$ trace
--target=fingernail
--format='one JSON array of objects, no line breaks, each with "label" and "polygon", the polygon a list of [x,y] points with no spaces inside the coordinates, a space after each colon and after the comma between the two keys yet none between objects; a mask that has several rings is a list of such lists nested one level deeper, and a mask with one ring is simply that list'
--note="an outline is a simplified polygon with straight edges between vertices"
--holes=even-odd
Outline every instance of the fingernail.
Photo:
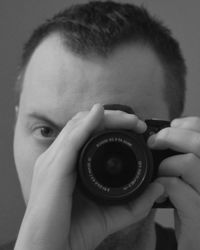
[{"label": "fingernail", "polygon": [[147,126],[145,122],[141,120],[138,120],[137,125],[137,127],[143,130],[144,132],[147,128]]},{"label": "fingernail", "polygon": [[179,126],[180,122],[179,119],[174,119],[171,123],[172,128],[173,127],[175,127]]},{"label": "fingernail", "polygon": [[94,111],[98,109],[101,105],[102,104],[97,103],[93,105],[91,111]]},{"label": "fingernail", "polygon": [[155,141],[156,135],[154,134],[150,136],[148,140],[148,145],[149,147],[153,147],[155,145]]}]

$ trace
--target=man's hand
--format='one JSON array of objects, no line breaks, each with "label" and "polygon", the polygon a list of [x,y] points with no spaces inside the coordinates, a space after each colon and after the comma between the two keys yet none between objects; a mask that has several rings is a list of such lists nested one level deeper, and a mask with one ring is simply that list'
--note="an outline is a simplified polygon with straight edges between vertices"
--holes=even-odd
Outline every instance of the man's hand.
[{"label": "man's hand", "polygon": [[144,218],[149,212],[156,199],[163,193],[164,189],[162,185],[158,183],[152,183],[146,191],[136,201],[123,206],[119,206],[107,207],[99,206],[85,198],[75,190],[76,176],[76,162],[80,148],[93,132],[106,128],[114,128],[131,129],[139,133],[143,133],[147,126],[135,116],[119,111],[104,111],[102,105],[98,104],[93,106],[91,112],[81,112],[74,116],[66,125],[52,144],[36,161],[34,168],[30,197],[15,248],[15,250],[86,250],[91,250],[96,248],[108,235],[124,228]]},{"label": "man's hand", "polygon": [[159,174],[161,177],[156,180],[162,184],[165,188],[166,193],[175,207],[175,223],[176,235],[178,243],[178,250],[195,250],[200,249],[200,118],[194,117],[184,118],[176,119],[171,122],[171,127],[163,129],[155,135],[151,136],[148,142],[150,147],[154,149],[164,149],[168,148],[184,153],[167,158],[160,163],[159,170]]}]

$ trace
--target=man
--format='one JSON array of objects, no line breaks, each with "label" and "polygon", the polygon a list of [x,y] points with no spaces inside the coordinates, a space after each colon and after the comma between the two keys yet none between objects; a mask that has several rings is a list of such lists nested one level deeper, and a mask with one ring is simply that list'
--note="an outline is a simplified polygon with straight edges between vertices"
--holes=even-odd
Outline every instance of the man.
[{"label": "man", "polygon": [[[185,64],[178,45],[166,28],[148,14],[145,9],[127,4],[94,1],[88,4],[76,5],[60,13],[37,29],[25,46],[20,75],[18,80],[19,102],[15,109],[17,115],[14,142],[14,157],[22,190],[27,207],[15,246],[15,250],[35,249],[39,250],[64,249],[71,250],[134,249],[141,250],[176,249],[176,243],[179,250],[198,249],[200,242],[200,181],[200,148],[199,143],[200,119],[193,117],[173,119],[181,115],[184,103],[185,77]],[[170,148],[182,153],[165,159],[159,166],[158,178],[136,199],[125,205],[109,206],[100,205],[89,199],[76,189],[76,164],[80,148],[93,133],[108,128],[129,129],[138,133],[144,133],[147,127],[144,121],[153,117],[172,121],[170,127],[162,130],[148,139],[148,147],[155,149],[163,149]],[[175,229],[176,241],[172,232],[154,224],[155,211],[150,208],[164,196],[169,197],[175,209]],[[103,104],[110,105],[110,109],[116,104],[124,110],[129,106],[134,110],[135,115],[115,110],[104,110]]]}]

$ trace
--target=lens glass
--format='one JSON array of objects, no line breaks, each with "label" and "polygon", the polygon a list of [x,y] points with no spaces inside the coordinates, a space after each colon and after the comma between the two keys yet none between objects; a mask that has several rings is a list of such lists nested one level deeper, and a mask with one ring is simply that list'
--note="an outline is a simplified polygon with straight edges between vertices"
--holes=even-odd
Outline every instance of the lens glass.
[{"label": "lens glass", "polygon": [[119,188],[127,184],[133,180],[136,174],[137,170],[137,160],[133,151],[131,148],[123,143],[115,142],[110,142],[98,148],[92,157],[92,161],[91,163],[92,167],[92,171],[95,178],[99,183],[105,186],[113,188]]}]

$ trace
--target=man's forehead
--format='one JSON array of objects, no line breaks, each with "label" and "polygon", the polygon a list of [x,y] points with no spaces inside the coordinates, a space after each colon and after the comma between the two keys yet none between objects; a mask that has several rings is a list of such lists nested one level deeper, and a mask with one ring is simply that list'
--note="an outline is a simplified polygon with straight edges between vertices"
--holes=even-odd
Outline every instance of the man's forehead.
[{"label": "man's forehead", "polygon": [[163,95],[162,90],[164,81],[163,78],[163,71],[158,60],[154,54],[150,49],[139,46],[124,46],[114,53],[108,59],[97,56],[93,56],[86,58],[75,55],[64,47],[59,37],[54,35],[42,43],[35,51],[29,63],[25,74],[23,94],[24,102],[35,103],[35,106],[43,107],[48,106],[58,111],[60,106],[68,106],[68,108],[76,110],[81,108],[88,109],[94,103],[98,102],[103,103],[114,103],[118,102],[122,104],[130,105],[133,103],[136,109],[139,107],[149,109],[153,99],[155,103],[152,107],[153,110],[156,106],[156,102],[163,103]]}]

